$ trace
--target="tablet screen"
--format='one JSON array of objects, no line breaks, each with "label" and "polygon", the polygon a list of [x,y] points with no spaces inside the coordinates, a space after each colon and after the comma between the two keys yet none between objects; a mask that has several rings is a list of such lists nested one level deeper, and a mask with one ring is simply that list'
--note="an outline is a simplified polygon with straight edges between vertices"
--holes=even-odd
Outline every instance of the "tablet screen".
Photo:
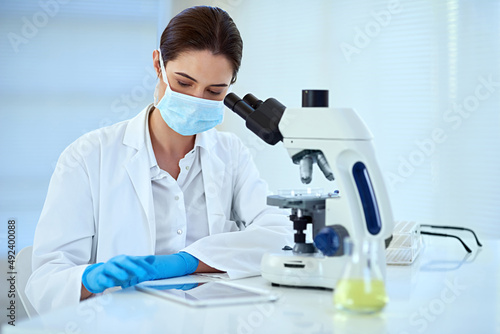
[{"label": "tablet screen", "polygon": [[207,282],[203,283],[180,284],[172,285],[160,285],[150,286],[144,285],[136,287],[142,291],[154,294],[158,296],[177,301],[193,306],[200,306],[217,305],[271,301],[276,300],[276,297],[263,291],[252,290],[226,283],[220,282]]}]

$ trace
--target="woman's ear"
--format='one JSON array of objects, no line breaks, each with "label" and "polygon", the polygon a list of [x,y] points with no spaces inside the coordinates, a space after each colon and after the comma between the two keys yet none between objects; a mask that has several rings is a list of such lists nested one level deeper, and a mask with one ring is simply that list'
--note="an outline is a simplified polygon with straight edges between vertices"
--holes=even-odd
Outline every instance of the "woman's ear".
[{"label": "woman's ear", "polygon": [[155,70],[157,74],[157,78],[160,78],[161,72],[159,57],[159,52],[158,50],[154,50],[152,55],[153,59],[153,65]]}]

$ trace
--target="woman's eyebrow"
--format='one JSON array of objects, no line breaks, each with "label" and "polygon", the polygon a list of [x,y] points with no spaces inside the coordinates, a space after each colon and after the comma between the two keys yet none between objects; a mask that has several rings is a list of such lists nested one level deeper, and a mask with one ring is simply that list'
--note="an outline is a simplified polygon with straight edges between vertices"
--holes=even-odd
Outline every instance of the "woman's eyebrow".
[{"label": "woman's eyebrow", "polygon": [[189,79],[197,83],[197,80],[185,73],[181,72],[174,72],[174,73]]},{"label": "woman's eyebrow", "polygon": [[[195,83],[199,82],[197,80],[185,73],[181,72],[173,72],[176,74],[182,76],[195,82]],[[222,83],[220,84],[214,84],[209,86],[220,87],[227,87],[228,85],[229,84]]]},{"label": "woman's eyebrow", "polygon": [[220,83],[222,84],[213,84],[209,86],[216,87],[227,87],[228,85],[224,83]]}]

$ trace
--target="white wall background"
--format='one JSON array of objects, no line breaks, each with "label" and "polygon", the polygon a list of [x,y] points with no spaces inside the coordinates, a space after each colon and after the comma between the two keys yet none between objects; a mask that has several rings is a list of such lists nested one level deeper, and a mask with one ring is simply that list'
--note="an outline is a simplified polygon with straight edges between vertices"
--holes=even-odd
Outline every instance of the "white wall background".
[{"label": "white wall background", "polygon": [[[216,5],[228,10],[237,24],[244,40],[243,64],[233,91],[241,95],[251,92],[264,99],[273,96],[289,107],[300,106],[301,89],[330,89],[330,105],[355,107],[373,132],[381,166],[387,179],[396,219],[441,224],[463,225],[476,229],[480,237],[500,237],[500,67],[500,2],[495,0],[337,0],[333,1],[265,0],[219,0],[215,1],[165,0],[74,0],[0,1],[0,140],[0,245],[6,245],[7,219],[17,218],[17,249],[31,244],[34,230],[57,158],[65,147],[85,132],[132,117],[151,101],[155,82],[151,58],[161,33],[172,15],[189,6],[200,4]],[[246,129],[241,119],[227,111],[222,130],[236,132],[250,148],[263,177],[273,189],[301,187],[296,167],[280,144],[270,148]],[[316,168],[312,186],[329,190],[336,187],[321,178]],[[0,251],[3,267],[7,249]],[[0,304],[4,305],[6,294],[1,293]]]}]

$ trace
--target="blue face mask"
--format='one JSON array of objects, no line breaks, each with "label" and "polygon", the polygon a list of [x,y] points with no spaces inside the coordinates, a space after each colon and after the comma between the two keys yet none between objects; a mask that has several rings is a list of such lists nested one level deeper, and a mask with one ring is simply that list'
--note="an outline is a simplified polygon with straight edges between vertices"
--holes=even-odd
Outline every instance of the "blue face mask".
[{"label": "blue face mask", "polygon": [[211,129],[222,122],[224,111],[223,101],[209,100],[191,96],[172,91],[168,83],[162,58],[160,52],[160,62],[163,80],[167,86],[165,93],[161,100],[157,103],[158,91],[158,84],[155,91],[155,107],[160,110],[161,115],[164,120],[171,129],[180,134],[186,136],[194,135]]}]

